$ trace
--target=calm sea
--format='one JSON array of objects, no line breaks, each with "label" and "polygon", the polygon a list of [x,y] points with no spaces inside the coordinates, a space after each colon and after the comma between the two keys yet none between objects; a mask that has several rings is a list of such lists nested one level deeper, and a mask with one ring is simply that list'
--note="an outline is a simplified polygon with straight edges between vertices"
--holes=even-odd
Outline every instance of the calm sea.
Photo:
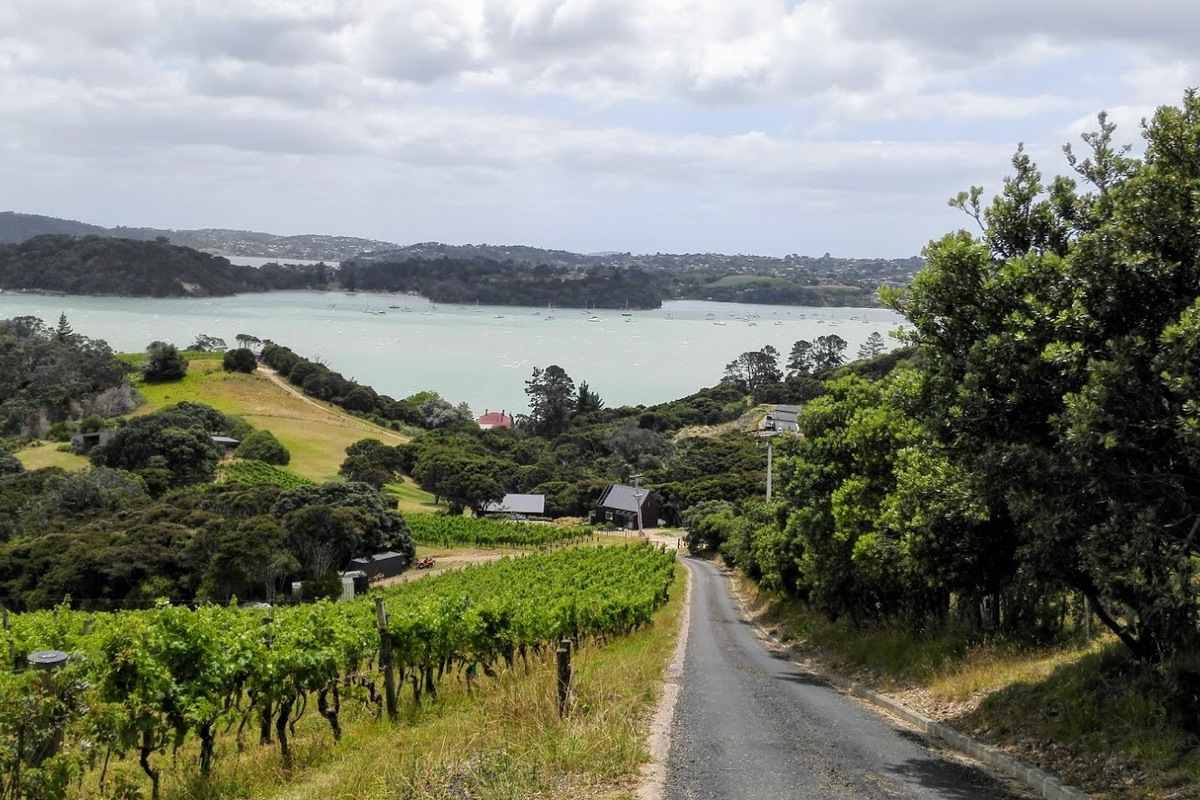
[{"label": "calm sea", "polygon": [[835,332],[848,342],[851,355],[873,330],[886,335],[901,324],[901,317],[884,309],[818,308],[681,301],[667,302],[661,310],[628,312],[545,308],[438,305],[407,295],[283,292],[210,299],[158,299],[0,294],[0,318],[32,314],[52,323],[65,311],[76,332],[106,340],[120,351],[140,350],[156,338],[187,346],[200,332],[233,341],[238,332],[273,339],[385,393],[400,397],[429,388],[451,400],[468,402],[478,415],[486,409],[525,411],[524,382],[534,367],[559,364],[577,381],[586,380],[610,405],[649,404],[673,399],[720,380],[725,364],[744,351],[772,344],[785,356],[795,341]]}]

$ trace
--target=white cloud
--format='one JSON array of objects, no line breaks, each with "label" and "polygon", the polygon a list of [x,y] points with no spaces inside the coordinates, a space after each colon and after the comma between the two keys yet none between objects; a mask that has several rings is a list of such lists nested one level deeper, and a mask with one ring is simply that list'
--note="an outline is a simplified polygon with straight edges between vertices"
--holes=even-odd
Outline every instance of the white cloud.
[{"label": "white cloud", "polygon": [[[516,197],[529,208],[578,207],[589,188],[605,198],[641,192],[634,206],[661,199],[664,230],[688,231],[685,219],[714,225],[713,209],[773,201],[852,219],[914,249],[912,225],[868,215],[920,205],[942,212],[945,194],[973,182],[997,184],[1016,140],[1050,155],[1064,139],[1092,126],[1095,111],[1107,106],[1132,139],[1130,124],[1200,79],[1191,45],[1200,29],[1200,7],[1191,0],[1164,0],[1136,10],[1110,0],[945,3],[928,0],[265,0],[128,0],[99,7],[93,0],[8,0],[0,4],[0,133],[11,179],[28,163],[27,185],[56,158],[109,178],[138,160],[178,158],[183,171],[212,158],[233,181],[270,183],[269,170],[303,167],[314,174],[369,173],[371,180],[417,181],[450,215],[463,206],[460,196],[496,197],[492,210]],[[0,203],[24,207],[11,183]],[[193,188],[210,184],[181,172],[175,179]],[[748,214],[739,230],[752,237],[755,217]],[[622,246],[623,232],[614,230],[608,246]]]}]

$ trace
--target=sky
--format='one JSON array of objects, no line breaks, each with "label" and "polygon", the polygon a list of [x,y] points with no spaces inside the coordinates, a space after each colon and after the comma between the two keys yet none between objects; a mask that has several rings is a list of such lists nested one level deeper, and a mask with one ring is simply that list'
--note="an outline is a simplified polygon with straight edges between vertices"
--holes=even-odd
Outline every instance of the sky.
[{"label": "sky", "polygon": [[917,254],[927,241],[964,225],[946,198],[975,183],[997,190],[1021,141],[1049,176],[1067,171],[1060,147],[1091,128],[1102,108],[1119,124],[1117,138],[1137,146],[1140,120],[1200,82],[1200,4],[1193,0],[1003,0],[222,0],[3,0],[0,4],[0,208],[74,218],[105,225],[247,228],[272,232],[356,235],[398,242],[517,243],[582,251],[699,252],[902,257]]}]

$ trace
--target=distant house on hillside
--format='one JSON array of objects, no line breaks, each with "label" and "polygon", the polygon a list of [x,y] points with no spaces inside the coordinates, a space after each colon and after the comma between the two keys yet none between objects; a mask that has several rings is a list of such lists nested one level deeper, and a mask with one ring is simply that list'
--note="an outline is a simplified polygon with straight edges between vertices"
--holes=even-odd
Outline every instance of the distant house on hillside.
[{"label": "distant house on hillside", "polygon": [[513,417],[507,414],[506,411],[493,412],[485,409],[485,413],[477,419],[478,426],[484,430],[489,430],[495,428],[512,429],[514,422]]},{"label": "distant house on hillside", "polygon": [[759,426],[759,430],[786,433],[795,433],[799,432],[798,417],[801,408],[796,405],[776,405],[765,417]]},{"label": "distant house on hillside", "polygon": [[638,511],[640,506],[643,528],[658,527],[661,505],[657,494],[650,490],[621,484],[612,484],[604,492],[599,499],[594,517],[599,521],[607,521],[631,529],[638,529]]},{"label": "distant house on hillside", "polygon": [[541,516],[545,514],[545,496],[540,494],[510,494],[505,495],[502,501],[490,503],[483,509],[485,514],[509,515],[522,517]]},{"label": "distant house on hillside", "polygon": [[240,440],[232,437],[221,435],[212,435],[210,438],[212,442],[220,447],[227,454],[232,454],[240,444]]}]

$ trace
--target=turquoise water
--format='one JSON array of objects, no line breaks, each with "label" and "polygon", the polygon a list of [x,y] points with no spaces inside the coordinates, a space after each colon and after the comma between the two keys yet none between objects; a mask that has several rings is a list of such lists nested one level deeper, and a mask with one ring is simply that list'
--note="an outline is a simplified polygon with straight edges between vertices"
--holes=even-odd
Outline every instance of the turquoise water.
[{"label": "turquoise water", "polygon": [[199,333],[220,336],[232,344],[237,332],[270,338],[396,398],[429,388],[456,402],[467,401],[478,415],[483,409],[525,411],[524,382],[534,367],[559,364],[577,381],[586,380],[610,405],[662,403],[720,381],[725,364],[742,352],[770,344],[786,355],[795,341],[835,332],[848,342],[851,355],[873,330],[886,335],[901,324],[901,317],[885,309],[817,308],[682,301],[667,302],[661,310],[629,312],[515,307],[435,305],[421,298],[401,295],[281,292],[208,299],[164,299],[0,294],[0,318],[32,314],[52,323],[64,311],[77,333],[106,340],[120,351],[140,350],[155,338],[186,346]]}]

